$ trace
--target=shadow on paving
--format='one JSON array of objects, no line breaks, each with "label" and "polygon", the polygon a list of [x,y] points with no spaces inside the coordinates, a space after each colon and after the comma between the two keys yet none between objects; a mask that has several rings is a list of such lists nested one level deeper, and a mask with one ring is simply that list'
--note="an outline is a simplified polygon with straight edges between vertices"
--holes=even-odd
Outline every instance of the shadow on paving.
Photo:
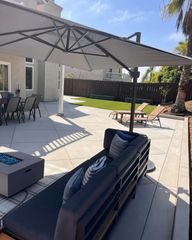
[{"label": "shadow on paving", "polygon": [[36,113],[36,121],[30,120],[28,118],[28,112],[26,115],[26,119],[25,123],[22,122],[19,124],[17,119],[9,120],[7,127],[4,123],[0,128],[1,133],[9,131],[11,140],[4,143],[2,141],[1,146],[10,147],[16,150],[20,151],[40,157],[48,154],[58,150],[68,145],[78,141],[91,135],[93,135],[87,131],[82,127],[78,125],[71,121],[68,117],[73,118],[77,118],[89,115],[75,109],[79,106],[72,105],[68,106],[69,102],[65,104],[65,113],[64,117],[55,116],[57,115],[56,103],[50,103],[45,103],[41,105],[42,118],[40,118],[38,113]]},{"label": "shadow on paving", "polygon": [[[104,239],[107,240],[118,240],[116,239],[126,240],[130,239],[131,240],[168,240],[172,239],[172,235],[174,224],[175,211],[175,207],[177,196],[176,191],[173,191],[164,186],[148,176],[143,178],[140,182],[137,187],[136,195],[135,199],[129,199],[121,210],[119,215],[112,225],[110,229],[106,235]],[[183,188],[183,194],[188,192]],[[181,200],[183,205],[187,204],[186,202]]]}]

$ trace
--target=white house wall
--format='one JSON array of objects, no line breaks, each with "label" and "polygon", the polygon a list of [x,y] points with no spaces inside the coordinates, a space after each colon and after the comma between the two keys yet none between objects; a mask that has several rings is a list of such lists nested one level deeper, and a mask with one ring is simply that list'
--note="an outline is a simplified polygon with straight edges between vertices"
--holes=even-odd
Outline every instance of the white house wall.
[{"label": "white house wall", "polygon": [[45,64],[45,78],[44,95],[44,100],[47,101],[53,101],[58,100],[58,71],[59,69],[58,64],[55,64],[47,62]]},{"label": "white house wall", "polygon": [[66,66],[65,69],[65,77],[67,78],[80,79],[97,80],[103,80],[103,70],[102,70],[88,71],[81,70],[69,67]]},{"label": "white house wall", "polygon": [[9,55],[4,54],[0,54],[0,62],[6,62],[10,63],[11,71],[11,89],[8,89],[12,92],[15,93],[15,91],[18,87],[19,85],[20,91],[21,89],[20,95],[23,99],[24,98],[26,97],[25,84],[25,59],[20,57]]}]

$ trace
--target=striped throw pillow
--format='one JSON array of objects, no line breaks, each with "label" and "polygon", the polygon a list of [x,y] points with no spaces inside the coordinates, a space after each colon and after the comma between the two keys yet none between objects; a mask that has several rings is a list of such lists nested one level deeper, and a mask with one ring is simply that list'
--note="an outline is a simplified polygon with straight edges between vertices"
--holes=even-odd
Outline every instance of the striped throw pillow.
[{"label": "striped throw pillow", "polygon": [[109,157],[111,157],[113,159],[117,159],[125,148],[127,147],[129,142],[126,140],[122,140],[124,139],[120,138],[118,134],[115,134],[115,135],[112,140],[109,150]]},{"label": "striped throw pillow", "polygon": [[86,185],[91,178],[102,169],[106,166],[106,163],[107,157],[105,156],[101,157],[100,159],[96,160],[96,162],[90,166],[89,166],[84,175],[82,183],[82,186]]}]

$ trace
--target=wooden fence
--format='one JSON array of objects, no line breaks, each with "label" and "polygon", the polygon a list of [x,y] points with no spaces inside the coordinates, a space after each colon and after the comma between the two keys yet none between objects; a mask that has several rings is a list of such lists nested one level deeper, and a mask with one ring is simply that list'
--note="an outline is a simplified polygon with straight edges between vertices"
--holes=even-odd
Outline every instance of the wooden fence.
[{"label": "wooden fence", "polygon": [[[132,94],[133,84],[131,83],[115,81],[103,81],[95,80],[65,79],[64,94],[69,95],[77,96],[90,97],[93,95],[113,96],[115,100],[123,101],[127,98],[131,98]],[[148,84],[144,83],[137,83],[137,99],[145,99],[149,100],[154,104],[158,104],[162,102],[163,98],[161,91],[162,88],[168,88],[169,90],[166,98],[166,102],[174,102],[176,97],[178,87],[178,83],[152,83]],[[187,96],[187,100],[192,99],[192,81],[190,83]]]}]

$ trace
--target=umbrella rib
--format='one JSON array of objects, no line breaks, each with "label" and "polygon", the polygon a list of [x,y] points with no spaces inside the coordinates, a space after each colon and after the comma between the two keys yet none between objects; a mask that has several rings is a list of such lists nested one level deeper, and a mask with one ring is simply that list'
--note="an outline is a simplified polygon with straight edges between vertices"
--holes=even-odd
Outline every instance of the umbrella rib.
[{"label": "umbrella rib", "polygon": [[[79,49],[81,50],[86,62],[87,62],[88,67],[89,65],[90,70],[92,70],[91,65],[90,65],[88,60],[85,54],[84,53],[83,49]],[[74,31],[72,29],[72,32],[77,42],[77,40],[78,39]],[[77,44],[80,46],[80,43]],[[83,35],[83,34],[82,33],[82,35]],[[85,37],[86,37],[86,36],[85,35]]]},{"label": "umbrella rib", "polygon": [[30,36],[23,33],[20,33],[21,35],[26,36],[26,37],[36,41],[39,42],[43,43],[44,44],[58,49],[64,52],[66,51],[60,47],[56,46],[55,45],[48,42],[36,36]]},{"label": "umbrella rib", "polygon": [[[107,50],[103,47],[98,44],[95,44],[96,47],[108,56],[112,58],[115,62],[119,63],[122,67],[126,69],[130,72],[133,72],[127,67],[129,66],[127,66],[121,61],[113,55]],[[94,42],[90,37],[86,36],[85,37],[86,39],[91,42],[94,43]],[[82,35],[83,34],[80,30],[76,30],[78,33]]]},{"label": "umbrella rib", "polygon": [[86,35],[88,32],[87,30],[83,35],[78,38],[69,48],[68,50],[70,51],[73,47],[81,41],[81,39],[83,39]]},{"label": "umbrella rib", "polygon": [[66,43],[66,49],[67,53],[69,49],[70,38],[70,34],[71,30],[70,27],[68,29]]},{"label": "umbrella rib", "polygon": [[80,46],[76,48],[72,49],[71,50],[70,52],[80,49],[90,46],[94,45],[98,43],[106,41],[112,38],[109,37],[108,38],[102,39],[95,42],[90,43],[85,45]]},{"label": "umbrella rib", "polygon": [[[53,23],[57,32],[58,36],[59,34],[60,39],[59,42],[61,39],[62,44],[65,50],[66,47],[64,43],[63,38],[62,38],[64,34],[61,35],[59,32],[58,27],[55,22],[54,20]],[[65,26],[64,27],[65,29]],[[66,30],[67,32],[67,29]]]},{"label": "umbrella rib", "polygon": [[91,53],[85,52],[87,53],[81,52],[71,52],[69,53],[80,54],[87,55],[96,56],[103,57],[107,57],[109,56],[98,54]]},{"label": "umbrella rib", "polygon": [[[60,35],[59,33],[59,38],[52,49],[51,50],[47,56],[44,61],[47,61],[50,56],[54,50],[56,46],[57,46],[64,35],[66,33],[67,29],[65,29],[63,33]],[[65,49],[65,46],[64,47]]]},{"label": "umbrella rib", "polygon": [[[33,31],[33,32],[36,31],[52,29],[52,30],[50,31],[55,30],[54,26],[49,26],[51,27],[45,27],[39,28],[29,29],[19,30],[10,32],[0,33],[0,36],[10,35],[15,34],[22,32],[26,32],[25,33]],[[63,28],[63,26],[59,26],[58,28]]]},{"label": "umbrella rib", "polygon": [[[18,39],[14,40],[1,44],[0,43],[0,47],[2,47],[10,44],[24,40],[28,38],[29,38],[27,34],[26,36]],[[55,29],[49,29],[51,30],[44,31],[40,33],[29,35],[32,37],[39,36],[43,34],[55,31]],[[20,31],[17,31],[17,34],[21,34],[22,33],[21,29]],[[33,30],[28,30],[28,32],[31,31],[35,31]],[[61,26],[60,28],[62,29]]]}]

